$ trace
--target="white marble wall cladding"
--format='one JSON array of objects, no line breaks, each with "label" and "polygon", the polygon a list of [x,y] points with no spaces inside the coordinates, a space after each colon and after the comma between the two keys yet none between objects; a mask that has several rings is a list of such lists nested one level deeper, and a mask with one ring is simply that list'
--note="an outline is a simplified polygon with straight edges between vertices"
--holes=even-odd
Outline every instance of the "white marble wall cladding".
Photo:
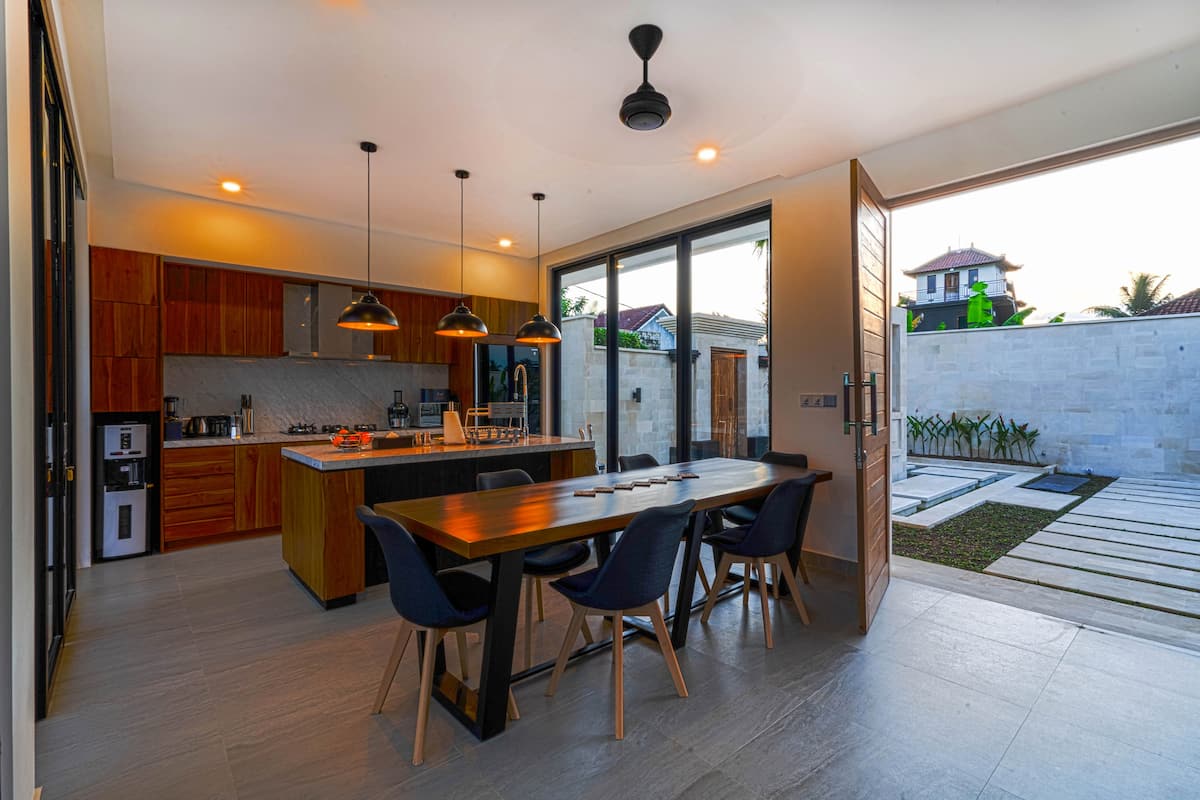
[{"label": "white marble wall cladding", "polygon": [[281,431],[294,422],[331,423],[373,423],[386,428],[388,406],[392,401],[394,389],[401,389],[415,419],[420,388],[446,388],[449,379],[448,366],[400,363],[279,358],[272,359],[184,356],[165,356],[163,379],[165,395],[178,395],[183,401],[181,416],[231,414],[237,412],[242,394],[253,394],[256,432]]}]

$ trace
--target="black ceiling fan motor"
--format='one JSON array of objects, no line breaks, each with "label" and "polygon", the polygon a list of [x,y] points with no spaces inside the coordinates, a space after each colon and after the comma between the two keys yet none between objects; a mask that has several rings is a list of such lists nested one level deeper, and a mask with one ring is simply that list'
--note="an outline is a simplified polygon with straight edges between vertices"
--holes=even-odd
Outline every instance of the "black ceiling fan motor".
[{"label": "black ceiling fan motor", "polygon": [[626,96],[621,105],[619,116],[622,123],[633,130],[648,131],[662,127],[670,118],[671,110],[667,97],[654,89],[648,80],[648,62],[660,45],[662,38],[662,30],[657,26],[650,24],[643,24],[632,29],[629,34],[629,41],[635,52],[643,62],[643,82],[635,92]]}]

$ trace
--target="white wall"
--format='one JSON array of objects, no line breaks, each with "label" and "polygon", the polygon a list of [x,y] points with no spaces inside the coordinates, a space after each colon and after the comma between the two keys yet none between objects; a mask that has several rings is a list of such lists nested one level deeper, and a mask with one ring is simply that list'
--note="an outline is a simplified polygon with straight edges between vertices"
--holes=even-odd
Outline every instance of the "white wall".
[{"label": "white wall", "polygon": [[0,363],[5,385],[0,433],[0,457],[6,461],[0,471],[0,508],[7,517],[7,535],[0,538],[0,620],[5,646],[0,673],[0,796],[24,799],[32,797],[34,782],[35,642],[34,625],[35,563],[33,525],[35,491],[34,436],[41,434],[30,424],[35,418],[31,382],[42,379],[33,364],[33,277],[28,25],[27,6],[25,0],[4,0],[3,27],[4,49],[3,104],[6,120],[5,157],[0,169],[5,178],[6,256],[0,298],[5,320],[0,330]]},{"label": "white wall", "polygon": [[[339,279],[360,284],[365,282],[366,229],[146,187],[112,179],[110,166],[93,156],[89,190],[89,234],[91,244],[196,260]],[[459,294],[459,246],[374,230],[372,234],[372,280],[377,285]],[[532,260],[467,249],[465,255],[465,293],[528,301],[536,298],[536,268]]]},{"label": "white wall", "polygon": [[1019,423],[1027,422],[1041,433],[1036,450],[1041,459],[1074,473],[1090,469],[1101,475],[1143,475],[1163,472],[1200,474],[1200,315],[1180,315],[909,334],[906,385],[909,413],[918,416],[956,412],[972,415],[1000,414]]}]

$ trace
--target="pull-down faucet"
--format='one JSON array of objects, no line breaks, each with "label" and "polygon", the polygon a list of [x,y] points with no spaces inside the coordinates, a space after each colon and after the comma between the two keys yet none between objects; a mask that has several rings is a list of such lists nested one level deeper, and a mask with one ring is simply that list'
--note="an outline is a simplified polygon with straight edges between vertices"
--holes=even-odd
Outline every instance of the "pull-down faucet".
[{"label": "pull-down faucet", "polygon": [[521,436],[527,439],[529,435],[528,416],[528,379],[527,370],[524,363],[518,363],[514,369],[513,375],[514,383],[518,384],[515,390],[516,399],[522,402],[521,431]]}]

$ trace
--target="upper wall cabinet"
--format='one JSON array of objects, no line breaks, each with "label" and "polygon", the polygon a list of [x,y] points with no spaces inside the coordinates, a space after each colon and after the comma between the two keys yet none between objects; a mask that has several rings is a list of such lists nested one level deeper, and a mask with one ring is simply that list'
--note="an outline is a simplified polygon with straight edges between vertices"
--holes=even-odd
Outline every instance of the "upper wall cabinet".
[{"label": "upper wall cabinet", "polygon": [[283,352],[282,311],[282,279],[267,275],[170,263],[166,263],[163,270],[164,298],[163,353],[175,354],[277,357]]},{"label": "upper wall cabinet", "polygon": [[435,329],[441,317],[452,311],[456,304],[456,299],[442,296],[387,290],[375,290],[376,297],[396,315],[400,328],[395,332],[375,333],[374,352],[378,355],[387,355],[393,362],[444,364],[452,363],[454,359],[453,341],[447,337],[435,335]]},{"label": "upper wall cabinet", "polygon": [[91,273],[91,295],[93,301],[106,301],[158,306],[159,302],[158,285],[158,255],[99,247],[90,247]]},{"label": "upper wall cabinet", "polygon": [[474,314],[482,319],[487,326],[491,335],[515,335],[519,328],[538,310],[535,303],[473,295],[468,301]]}]

